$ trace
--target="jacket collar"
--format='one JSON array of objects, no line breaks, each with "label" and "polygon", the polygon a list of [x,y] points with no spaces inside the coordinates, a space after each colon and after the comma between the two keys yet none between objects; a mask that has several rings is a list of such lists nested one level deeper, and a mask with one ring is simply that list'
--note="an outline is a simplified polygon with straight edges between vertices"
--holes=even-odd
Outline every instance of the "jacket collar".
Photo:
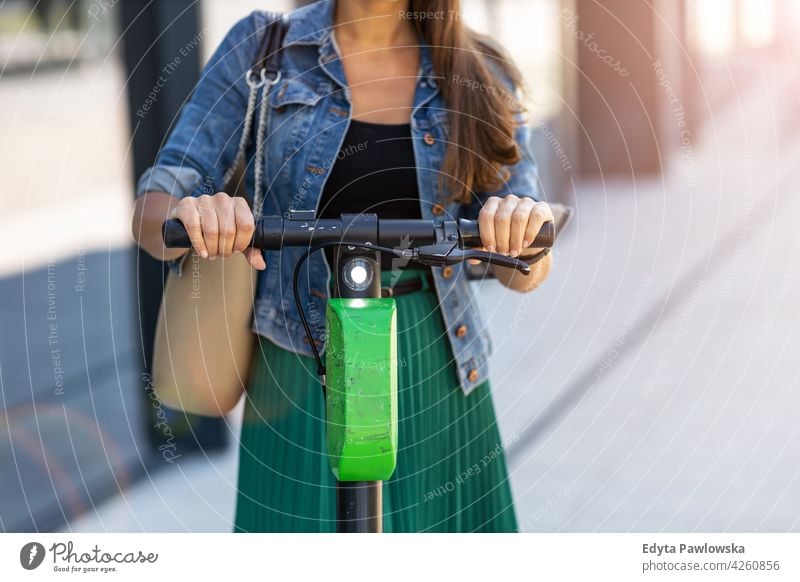
[{"label": "jacket collar", "polygon": [[[332,38],[332,32],[334,28],[334,18],[335,0],[319,0],[318,2],[299,8],[291,13],[284,43],[286,45],[315,45],[319,47],[321,62],[329,62],[338,58],[338,53]],[[434,88],[437,84],[437,78],[435,74],[429,48],[421,37],[420,40],[420,77],[428,80]]]},{"label": "jacket collar", "polygon": [[333,12],[335,4],[335,0],[322,0],[295,10],[289,14],[289,24],[284,41],[286,45],[292,44],[303,45],[321,45],[330,38],[333,25]]}]

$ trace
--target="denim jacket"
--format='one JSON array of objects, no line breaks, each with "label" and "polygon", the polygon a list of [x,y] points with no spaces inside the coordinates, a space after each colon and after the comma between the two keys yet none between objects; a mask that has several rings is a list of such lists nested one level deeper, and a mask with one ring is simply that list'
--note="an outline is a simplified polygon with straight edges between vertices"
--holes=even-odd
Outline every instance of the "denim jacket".
[{"label": "denim jacket", "polygon": [[[281,67],[281,78],[268,95],[268,124],[264,175],[265,189],[263,215],[286,215],[290,209],[317,209],[324,184],[343,142],[350,121],[351,99],[344,71],[332,34],[334,0],[324,0],[293,11],[289,16]],[[204,69],[190,100],[185,104],[176,125],[151,168],[138,180],[137,196],[153,189],[179,197],[212,194],[222,189],[222,177],[233,161],[242,133],[248,94],[245,76],[259,48],[269,14],[256,11],[238,22],[229,32]],[[448,203],[446,193],[440,193],[439,176],[448,140],[448,110],[437,87],[449,79],[436,76],[428,49],[424,44],[410,121],[422,217],[428,219],[476,218],[482,203],[489,195],[501,196],[510,193],[538,198],[537,170],[529,148],[530,128],[522,122],[516,136],[524,158],[509,169],[509,177],[497,192],[476,194],[472,204]],[[431,268],[462,390],[466,395],[488,378],[488,361],[492,347],[488,330],[473,296],[466,268],[460,264],[449,269]],[[264,251],[267,269],[259,273],[252,330],[294,353],[312,355],[292,295],[292,271],[304,248],[287,248],[281,251]],[[306,262],[300,281],[301,300],[308,314],[323,314],[329,292],[330,270],[323,252],[316,252]],[[254,190],[253,151],[249,155],[244,184],[248,193]],[[319,346],[324,352],[324,328],[315,330]]]}]

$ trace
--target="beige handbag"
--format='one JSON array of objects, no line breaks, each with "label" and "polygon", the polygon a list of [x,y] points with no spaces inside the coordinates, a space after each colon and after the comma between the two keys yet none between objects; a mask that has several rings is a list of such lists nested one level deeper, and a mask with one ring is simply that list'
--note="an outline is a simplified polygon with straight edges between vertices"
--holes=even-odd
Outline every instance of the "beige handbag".
[{"label": "beige handbag", "polygon": [[157,393],[165,405],[191,413],[213,416],[223,415],[233,408],[247,385],[255,337],[250,328],[256,277],[256,273],[242,255],[212,261],[202,260],[193,254],[184,261],[184,274],[180,277],[170,274],[167,280],[159,315],[154,346],[153,377]]},{"label": "beige handbag", "polygon": [[[234,255],[227,259],[203,260],[190,251],[182,261],[182,276],[168,275],[157,324],[154,350],[153,371],[154,384],[160,399],[165,405],[191,413],[212,416],[223,415],[234,407],[247,386],[252,355],[256,336],[250,331],[257,275],[243,255]],[[246,196],[243,189],[246,152],[260,92],[261,96],[256,142],[255,161],[256,175],[253,208],[258,219],[263,201],[263,168],[265,152],[267,97],[270,89],[280,78],[280,48],[286,29],[286,20],[276,14],[267,27],[264,40],[254,65],[246,76],[250,90],[243,132],[234,162],[223,178],[225,192]]]}]

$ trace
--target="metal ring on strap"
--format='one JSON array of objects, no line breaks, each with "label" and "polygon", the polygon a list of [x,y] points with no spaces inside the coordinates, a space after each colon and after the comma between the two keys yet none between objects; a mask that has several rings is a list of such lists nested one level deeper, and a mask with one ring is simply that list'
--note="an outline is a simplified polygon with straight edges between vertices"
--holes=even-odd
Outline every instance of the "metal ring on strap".
[{"label": "metal ring on strap", "polygon": [[260,73],[260,80],[257,82],[254,81],[253,70],[251,69],[246,72],[246,80],[249,86],[256,89],[263,87],[264,85],[268,83],[273,86],[279,82],[281,78],[281,71],[278,71],[274,79],[271,80],[267,78],[266,73],[266,69],[262,69]]},{"label": "metal ring on strap", "polygon": [[263,68],[260,73],[260,81],[255,82],[253,76],[253,70],[251,69],[246,72],[246,80],[248,85],[252,88],[257,89],[265,85],[268,81],[266,77],[266,72]]}]

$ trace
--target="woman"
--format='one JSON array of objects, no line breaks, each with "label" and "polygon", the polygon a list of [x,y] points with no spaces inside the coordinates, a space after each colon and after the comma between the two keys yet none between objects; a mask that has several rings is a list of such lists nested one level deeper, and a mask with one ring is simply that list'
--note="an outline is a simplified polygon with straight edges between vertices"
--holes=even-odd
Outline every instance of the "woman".
[{"label": "woman", "polygon": [[[483,247],[513,257],[535,254],[541,249],[528,248],[534,235],[552,215],[547,204],[536,201],[536,170],[528,149],[529,134],[515,90],[521,84],[517,70],[490,42],[464,27],[458,0],[324,0],[291,13],[282,56],[281,78],[268,97],[269,135],[266,146],[264,215],[285,214],[291,209],[317,209],[317,217],[367,211],[385,218],[479,217]],[[241,444],[235,531],[333,531],[335,527],[335,484],[324,453],[324,402],[291,292],[292,269],[303,248],[263,253],[246,248],[255,222],[246,201],[217,191],[235,155],[248,95],[244,76],[260,44],[266,15],[255,12],[232,28],[211,61],[154,167],[141,178],[133,228],[139,245],[155,257],[172,262],[182,258],[183,251],[163,248],[159,230],[166,217],[177,217],[188,227],[196,255],[210,259],[242,253],[259,273],[253,325],[258,344],[247,389]],[[383,260],[382,286],[393,286],[398,307],[399,439],[397,470],[384,485],[385,531],[515,531],[516,519],[487,376],[490,339],[472,299],[463,266],[425,269]],[[330,292],[329,257],[317,252],[309,258],[301,298],[309,312],[322,313]],[[493,268],[493,275],[510,289],[528,293],[545,279],[551,267],[548,255],[526,276],[505,268]],[[242,394],[212,394],[214,403],[194,408],[207,414],[225,414]],[[253,167],[248,167],[247,190],[253,192]]]}]

